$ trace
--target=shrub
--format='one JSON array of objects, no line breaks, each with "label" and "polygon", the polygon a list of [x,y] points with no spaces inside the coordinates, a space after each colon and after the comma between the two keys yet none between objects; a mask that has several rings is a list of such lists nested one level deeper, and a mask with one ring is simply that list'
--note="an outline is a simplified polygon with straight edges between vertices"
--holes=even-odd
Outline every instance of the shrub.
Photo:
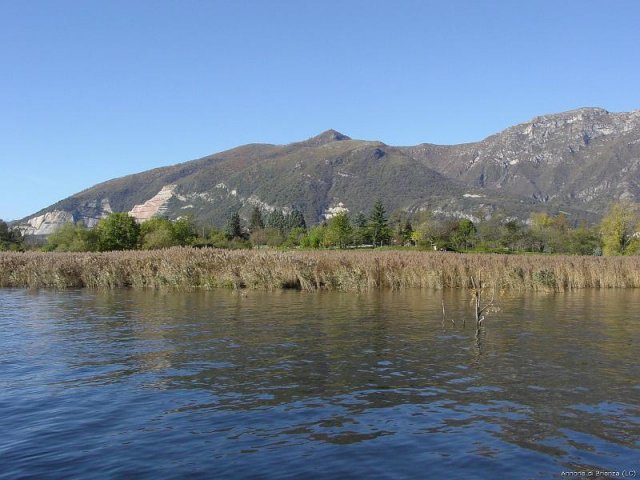
[{"label": "shrub", "polygon": [[99,221],[95,228],[97,233],[98,241],[99,251],[129,250],[137,248],[140,232],[140,227],[137,223],[134,218],[125,213],[113,213]]}]

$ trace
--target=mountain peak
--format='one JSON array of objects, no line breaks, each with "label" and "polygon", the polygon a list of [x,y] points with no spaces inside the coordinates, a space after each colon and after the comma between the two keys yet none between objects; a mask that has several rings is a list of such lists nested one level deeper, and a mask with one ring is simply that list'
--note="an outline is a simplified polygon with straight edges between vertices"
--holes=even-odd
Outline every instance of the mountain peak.
[{"label": "mountain peak", "polygon": [[531,122],[535,122],[540,120],[555,119],[578,118],[582,119],[609,115],[611,113],[606,110],[602,108],[596,107],[583,107],[567,111],[556,113],[543,115],[535,117]]},{"label": "mountain peak", "polygon": [[300,145],[311,146],[319,146],[337,141],[350,140],[352,139],[348,136],[343,134],[333,129],[329,129],[321,133],[302,142],[297,143]]}]

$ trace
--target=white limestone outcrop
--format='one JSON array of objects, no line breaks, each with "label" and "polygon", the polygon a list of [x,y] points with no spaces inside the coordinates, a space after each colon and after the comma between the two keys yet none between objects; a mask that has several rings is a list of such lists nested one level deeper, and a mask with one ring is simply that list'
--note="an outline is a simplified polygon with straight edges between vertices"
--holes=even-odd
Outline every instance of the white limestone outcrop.
[{"label": "white limestone outcrop", "polygon": [[150,219],[159,214],[163,213],[166,209],[167,203],[174,195],[176,185],[165,185],[156,195],[144,203],[139,205],[135,205],[129,213],[133,217],[140,223]]},{"label": "white limestone outcrop", "polygon": [[55,210],[41,215],[30,218],[26,223],[18,226],[22,234],[26,236],[39,235],[48,235],[53,233],[63,225],[74,221],[73,215],[68,212],[59,210]]}]

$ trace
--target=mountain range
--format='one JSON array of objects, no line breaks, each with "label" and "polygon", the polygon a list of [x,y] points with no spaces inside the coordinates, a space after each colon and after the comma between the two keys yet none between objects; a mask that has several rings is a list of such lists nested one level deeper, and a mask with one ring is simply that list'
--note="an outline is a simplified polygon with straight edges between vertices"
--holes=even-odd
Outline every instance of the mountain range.
[{"label": "mountain range", "polygon": [[533,211],[564,212],[572,222],[595,221],[604,214],[610,202],[623,198],[640,201],[640,110],[624,113],[612,113],[600,108],[582,108],[573,111],[537,117],[476,142],[457,145],[422,144],[414,146],[391,146],[379,141],[356,140],[334,130],[329,130],[307,140],[284,145],[250,144],[187,162],[155,169],[101,183],[60,201],[18,222],[26,235],[47,235],[63,223],[72,221],[91,226],[110,212],[128,212],[141,221],[158,214],[173,219],[190,214],[198,222],[221,226],[232,212],[238,211],[246,219],[255,205],[265,210],[297,208],[302,211],[308,224],[320,222],[339,206],[352,213],[367,212],[377,199],[381,199],[389,212],[399,209],[412,213],[425,209],[436,214],[479,220],[498,214],[525,220]]}]

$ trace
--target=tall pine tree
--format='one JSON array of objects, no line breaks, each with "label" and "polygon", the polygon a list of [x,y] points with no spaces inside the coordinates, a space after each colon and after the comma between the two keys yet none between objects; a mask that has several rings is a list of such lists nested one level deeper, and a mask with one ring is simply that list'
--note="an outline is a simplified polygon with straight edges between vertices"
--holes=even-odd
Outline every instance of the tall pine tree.
[{"label": "tall pine tree", "polygon": [[295,228],[306,228],[306,223],[303,215],[301,211],[294,207],[290,214],[287,217],[287,227],[289,231]]},{"label": "tall pine tree", "polygon": [[366,215],[362,212],[358,212],[353,220],[353,240],[356,245],[361,245],[371,242],[370,237],[368,229],[368,223]]},{"label": "tall pine tree", "polygon": [[251,233],[264,228],[265,227],[263,218],[262,213],[259,207],[254,206],[250,219],[249,229]]},{"label": "tall pine tree", "polygon": [[272,228],[279,230],[283,235],[287,228],[286,223],[286,219],[282,211],[283,210],[275,209],[267,216],[267,227]]},{"label": "tall pine tree", "polygon": [[386,211],[382,202],[379,198],[375,203],[369,218],[369,232],[374,245],[375,246],[380,246],[388,242],[391,235],[390,229],[389,229],[386,216]]},{"label": "tall pine tree", "polygon": [[227,238],[231,239],[238,238],[242,238],[244,237],[242,229],[240,217],[238,212],[232,213],[227,222],[225,229],[225,234]]}]

